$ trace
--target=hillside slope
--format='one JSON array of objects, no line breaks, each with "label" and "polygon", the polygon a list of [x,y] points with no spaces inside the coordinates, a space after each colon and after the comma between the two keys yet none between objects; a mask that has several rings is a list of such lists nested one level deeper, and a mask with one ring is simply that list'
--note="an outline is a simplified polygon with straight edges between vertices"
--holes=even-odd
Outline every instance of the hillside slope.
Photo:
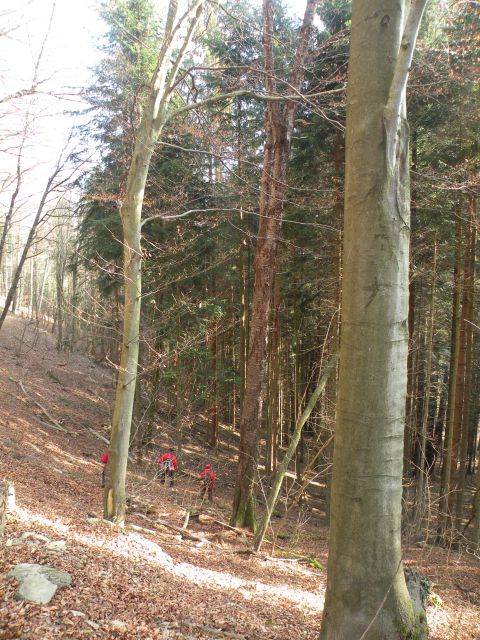
[{"label": "hillside slope", "polygon": [[[156,449],[144,463],[131,465],[129,491],[139,505],[150,505],[141,513],[130,510],[125,531],[88,516],[101,517],[100,457],[104,451],[113,392],[112,371],[95,365],[83,356],[55,352],[52,335],[28,325],[21,318],[10,318],[0,334],[0,479],[7,479],[15,485],[17,506],[7,524],[5,537],[0,542],[0,639],[115,638],[207,638],[313,640],[319,633],[326,575],[320,565],[326,563],[326,532],[310,512],[297,512],[286,528],[286,543],[294,553],[308,557],[305,563],[294,557],[274,558],[249,554],[244,538],[220,524],[227,521],[235,470],[231,450],[220,451],[212,460],[219,472],[219,488],[213,507],[200,502],[195,475],[209,455],[193,437],[179,461],[188,474],[179,474],[174,492],[159,484],[155,459],[175,436],[165,427],[159,430]],[[470,556],[432,548],[407,550],[406,559],[429,576],[444,605],[430,603],[428,611],[433,638],[465,640],[480,637],[476,607],[480,577],[479,562]],[[38,605],[13,599],[18,584],[6,574],[18,563],[44,563],[70,573],[73,585],[58,589],[50,604]],[[181,528],[187,509],[205,514],[201,521],[192,519],[185,534],[160,524]]]}]

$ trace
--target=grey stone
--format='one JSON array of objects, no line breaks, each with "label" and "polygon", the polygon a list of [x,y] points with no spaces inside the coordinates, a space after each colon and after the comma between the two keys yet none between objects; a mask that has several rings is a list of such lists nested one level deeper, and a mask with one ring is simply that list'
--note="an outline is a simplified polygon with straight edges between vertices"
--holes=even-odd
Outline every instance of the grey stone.
[{"label": "grey stone", "polygon": [[18,538],[8,538],[5,543],[5,546],[9,547],[12,546],[16,546],[22,544],[24,541],[22,539]]},{"label": "grey stone", "polygon": [[60,587],[67,587],[71,586],[72,579],[70,574],[62,570],[60,570],[47,566],[43,566],[41,572],[43,576],[51,582],[55,584]]},{"label": "grey stone", "polygon": [[25,577],[25,578],[21,583],[15,595],[15,600],[27,600],[39,604],[48,604],[53,597],[58,587],[54,584],[45,578],[39,573],[33,573]]},{"label": "grey stone", "polygon": [[42,534],[39,534],[35,532],[30,532],[26,531],[28,532],[24,532],[19,536],[23,540],[29,540],[29,539],[40,542],[46,542],[46,543],[50,542],[50,538]]},{"label": "grey stone", "polygon": [[119,620],[112,620],[109,624],[110,628],[121,631],[126,631],[127,627],[127,623],[123,621]]},{"label": "grey stone", "polygon": [[66,549],[66,541],[64,540],[56,540],[58,541],[53,541],[48,543],[45,548],[46,548],[46,550],[55,552],[60,553],[65,551]]},{"label": "grey stone", "polygon": [[14,567],[6,576],[10,578],[14,578],[21,583],[15,595],[15,599],[27,600],[41,604],[46,604],[51,600],[58,587],[66,587],[71,585],[71,576],[67,572],[45,565],[26,563],[22,563]]}]

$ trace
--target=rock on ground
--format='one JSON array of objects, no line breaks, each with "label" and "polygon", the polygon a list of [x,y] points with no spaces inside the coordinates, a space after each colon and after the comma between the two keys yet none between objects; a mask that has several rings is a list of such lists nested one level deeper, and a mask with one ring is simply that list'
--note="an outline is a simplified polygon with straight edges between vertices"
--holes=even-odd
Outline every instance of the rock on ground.
[{"label": "rock on ground", "polygon": [[47,565],[43,565],[27,563],[17,564],[8,574],[8,578],[14,578],[21,583],[15,595],[16,600],[28,600],[40,604],[47,604],[53,597],[58,587],[67,587],[71,585],[71,576],[66,572]]}]

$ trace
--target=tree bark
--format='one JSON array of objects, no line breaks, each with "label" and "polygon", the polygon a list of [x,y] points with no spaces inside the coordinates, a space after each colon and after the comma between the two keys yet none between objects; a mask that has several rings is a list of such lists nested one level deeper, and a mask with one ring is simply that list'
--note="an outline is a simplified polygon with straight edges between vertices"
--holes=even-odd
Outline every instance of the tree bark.
[{"label": "tree bark", "polygon": [[347,97],[346,176],[342,310],[342,330],[336,430],[335,434],[327,592],[320,639],[394,640],[427,637],[424,614],[415,612],[406,586],[401,557],[401,512],[403,447],[407,370],[408,328],[409,232],[408,129],[405,117],[405,94],[408,72],[425,2],[412,2],[406,21],[407,1],[353,0],[352,26]]},{"label": "tree bark", "polygon": [[456,248],[453,281],[452,316],[451,342],[447,409],[444,444],[444,450],[439,498],[439,535],[444,534],[451,520],[451,515],[449,511],[449,495],[452,485],[452,465],[455,425],[456,387],[458,379],[458,367],[460,344],[460,328],[461,316],[460,309],[461,287],[461,260],[462,220],[458,217],[456,232]]},{"label": "tree bark", "polygon": [[[131,164],[129,169],[125,194],[120,210],[123,232],[124,249],[123,254],[124,295],[125,303],[121,354],[113,415],[106,485],[104,495],[104,517],[120,525],[125,521],[125,487],[131,424],[137,373],[141,300],[141,217],[145,187],[154,146],[163,130],[176,76],[199,21],[204,2],[197,0],[181,20],[177,21],[178,0],[170,0],[166,22],[163,42],[159,54],[156,69],[150,85],[150,90],[137,133]],[[179,50],[172,62],[171,56],[177,41],[176,36],[183,22],[188,16],[192,16]]]},{"label": "tree bark", "polygon": [[[254,491],[259,453],[260,426],[264,396],[267,353],[267,330],[271,305],[275,266],[280,233],[283,204],[286,190],[287,171],[296,106],[293,101],[288,101],[282,108],[278,102],[267,102],[265,119],[266,139],[261,181],[260,210],[260,221],[254,261],[254,281],[246,373],[246,384],[240,420],[240,440],[238,470],[231,520],[232,526],[245,526],[253,530],[255,526],[255,504]],[[306,8],[289,85],[298,91],[301,87],[305,72],[305,64],[311,27],[318,0],[307,0]],[[275,72],[273,46],[273,0],[263,0],[263,28],[265,67],[265,82],[268,95],[275,94]]]},{"label": "tree bark", "polygon": [[464,315],[465,347],[465,374],[463,384],[463,404],[461,437],[456,504],[456,527],[457,531],[461,529],[461,525],[464,514],[465,491],[468,451],[471,427],[470,420],[473,357],[473,332],[474,310],[475,278],[475,261],[476,227],[474,203],[474,195],[469,194],[469,219],[468,242],[466,248],[466,253],[464,277],[464,295],[465,311]]}]

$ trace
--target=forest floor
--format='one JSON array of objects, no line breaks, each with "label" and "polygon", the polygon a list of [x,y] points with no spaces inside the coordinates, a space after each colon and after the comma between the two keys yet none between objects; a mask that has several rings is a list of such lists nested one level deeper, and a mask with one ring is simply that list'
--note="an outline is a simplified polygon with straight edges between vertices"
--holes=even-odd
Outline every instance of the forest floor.
[{"label": "forest floor", "polygon": [[[105,450],[113,391],[112,372],[79,355],[56,352],[52,335],[44,329],[37,330],[20,318],[10,317],[0,333],[0,477],[15,484],[16,508],[8,520],[4,537],[0,544],[0,640],[69,638],[182,639],[206,638],[312,640],[319,635],[326,580],[327,533],[323,516],[315,510],[293,511],[282,525],[281,546],[271,558],[269,543],[261,555],[249,555],[245,537],[219,524],[228,522],[235,471],[233,446],[222,446],[209,457],[218,473],[218,487],[213,505],[201,503],[195,477],[208,459],[199,434],[192,434],[180,458],[180,471],[173,491],[158,482],[156,459],[172,441],[173,433],[166,424],[159,424],[157,444],[148,461],[131,464],[127,490],[142,504],[154,505],[151,513],[128,512],[126,528],[120,530],[102,521],[101,456]],[[427,613],[432,640],[480,640],[480,561],[469,554],[430,546],[405,548],[405,562],[430,578],[433,593],[428,600]],[[43,606],[13,599],[18,583],[6,575],[18,562],[47,564],[71,573],[72,587],[59,588],[51,602]],[[182,528],[186,509],[204,513],[201,522],[191,520],[185,535],[161,525],[160,521]]]}]

